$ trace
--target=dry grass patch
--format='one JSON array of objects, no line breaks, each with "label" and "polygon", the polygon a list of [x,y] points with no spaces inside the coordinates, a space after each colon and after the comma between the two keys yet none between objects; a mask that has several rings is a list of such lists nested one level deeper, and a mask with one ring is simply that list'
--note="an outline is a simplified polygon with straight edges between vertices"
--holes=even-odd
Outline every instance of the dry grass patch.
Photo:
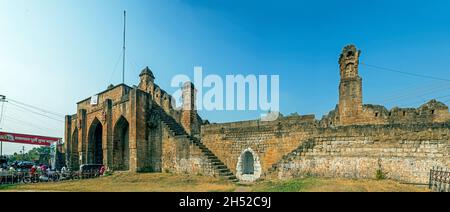
[{"label": "dry grass patch", "polygon": [[281,181],[264,181],[249,185],[237,185],[226,181],[211,177],[191,175],[179,175],[164,173],[148,173],[143,174],[129,173],[115,173],[114,175],[95,179],[72,181],[68,181],[56,183],[49,183],[17,185],[0,186],[0,191],[46,191],[79,192],[182,192],[228,192],[232,191],[243,192],[247,192],[251,191],[256,192],[427,192],[428,188],[402,184],[397,182],[388,180],[362,180],[340,179],[329,179],[315,178],[297,179]]},{"label": "dry grass patch", "polygon": [[214,178],[201,176],[177,175],[157,173],[147,174],[123,173],[117,173],[111,176],[94,179],[61,182],[55,183],[30,184],[24,185],[19,185],[7,188],[6,190],[23,191],[44,191],[97,192],[178,192],[184,192],[188,191],[197,192],[226,191],[233,191],[235,187],[234,184]]},{"label": "dry grass patch", "polygon": [[253,191],[286,192],[429,192],[427,188],[422,186],[408,185],[389,180],[363,180],[341,179],[325,179],[308,178],[304,179],[298,179],[282,181],[267,181],[256,184],[252,188]]}]

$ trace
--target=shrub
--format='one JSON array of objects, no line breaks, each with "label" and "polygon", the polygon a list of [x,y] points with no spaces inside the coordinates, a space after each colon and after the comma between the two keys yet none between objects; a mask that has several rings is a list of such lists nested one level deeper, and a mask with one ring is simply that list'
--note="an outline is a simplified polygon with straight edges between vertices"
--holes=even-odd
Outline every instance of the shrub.
[{"label": "shrub", "polygon": [[386,174],[380,169],[378,169],[376,173],[376,180],[385,180],[386,178]]}]

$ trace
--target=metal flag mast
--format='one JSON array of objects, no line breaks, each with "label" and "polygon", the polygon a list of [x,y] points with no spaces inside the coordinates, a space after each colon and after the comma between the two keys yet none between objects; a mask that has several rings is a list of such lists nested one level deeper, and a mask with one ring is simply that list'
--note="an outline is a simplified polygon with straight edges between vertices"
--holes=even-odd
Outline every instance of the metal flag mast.
[{"label": "metal flag mast", "polygon": [[126,10],[124,10],[124,22],[123,39],[123,65],[122,80],[123,85],[125,82],[125,63],[126,47]]}]

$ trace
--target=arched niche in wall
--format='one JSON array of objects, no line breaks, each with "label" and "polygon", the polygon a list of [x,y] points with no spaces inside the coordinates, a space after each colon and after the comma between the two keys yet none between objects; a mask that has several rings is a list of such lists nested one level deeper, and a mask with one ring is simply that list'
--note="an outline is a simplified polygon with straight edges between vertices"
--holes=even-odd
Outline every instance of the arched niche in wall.
[{"label": "arched niche in wall", "polygon": [[253,182],[260,178],[262,173],[262,170],[260,161],[259,157],[256,152],[254,152],[251,148],[247,148],[240,154],[236,168],[237,174],[236,172],[237,177],[240,181],[247,182]]}]

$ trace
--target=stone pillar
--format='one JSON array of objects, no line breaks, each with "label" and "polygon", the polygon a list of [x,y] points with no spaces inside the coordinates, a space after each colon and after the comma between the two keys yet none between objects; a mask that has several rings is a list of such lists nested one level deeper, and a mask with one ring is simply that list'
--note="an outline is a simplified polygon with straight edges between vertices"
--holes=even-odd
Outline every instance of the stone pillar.
[{"label": "stone pillar", "polygon": [[196,90],[193,83],[191,82],[187,82],[183,85],[182,96],[182,106],[181,123],[187,133],[191,135],[198,134],[199,130],[197,125],[196,94]]},{"label": "stone pillar", "polygon": [[103,104],[103,115],[102,119],[103,123],[102,144],[103,150],[103,163],[106,167],[107,168],[112,168],[113,166],[113,133],[112,112],[112,107],[113,103],[111,99],[106,99]]},{"label": "stone pillar", "polygon": [[362,80],[358,72],[359,61],[359,57],[361,53],[354,45],[349,45],[344,48],[339,60],[340,68],[340,73],[341,79],[339,89],[339,115],[340,125],[358,124],[362,115]]},{"label": "stone pillar", "polygon": [[148,142],[147,129],[147,119],[148,98],[148,94],[138,89],[133,89],[130,93],[130,115],[129,138],[130,160],[130,171],[137,172],[144,171],[146,167],[147,156],[148,152],[146,151]]},{"label": "stone pillar", "polygon": [[73,160],[72,151],[73,151],[71,147],[72,147],[72,133],[71,128],[72,130],[71,122],[72,118],[70,115],[66,115],[68,116],[65,116],[65,124],[64,141],[63,152],[65,152],[65,162],[66,160],[65,166],[67,167],[71,167],[72,165],[72,158]]},{"label": "stone pillar", "polygon": [[87,144],[88,140],[87,136],[87,128],[86,124],[87,112],[85,109],[79,109],[77,115],[77,121],[78,135],[78,139],[79,163],[80,165],[88,163],[87,162]]}]

